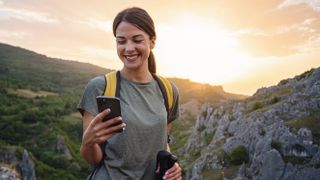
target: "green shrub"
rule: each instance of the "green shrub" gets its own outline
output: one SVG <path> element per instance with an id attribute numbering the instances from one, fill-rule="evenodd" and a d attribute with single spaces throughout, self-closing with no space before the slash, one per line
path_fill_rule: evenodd
<path id="1" fill-rule="evenodd" d="M 280 101 L 280 98 L 279 98 L 275 96 L 275 97 L 272 98 L 271 103 L 272 104 L 274 104 Z"/>
<path id="2" fill-rule="evenodd" d="M 67 169 L 67 168 L 70 164 L 70 162 L 67 157 L 67 156 L 63 154 L 58 154 L 60 155 L 55 155 L 53 156 L 51 161 L 50 164 L 52 167 L 62 169 Z"/>
<path id="3" fill-rule="evenodd" d="M 311 69 L 307 71 L 302 74 L 295 77 L 299 82 L 301 79 L 304 79 L 308 77 L 313 73 L 315 69 L 313 68 L 311 68 Z"/>
<path id="4" fill-rule="evenodd" d="M 207 169 L 203 170 L 201 174 L 204 180 L 205 179 L 216 180 L 231 179 L 235 179 L 237 176 L 238 171 L 240 166 L 228 166 L 230 167 L 225 167 L 221 169 Z"/>
<path id="5" fill-rule="evenodd" d="M 205 132 L 205 142 L 207 146 L 211 141 L 213 137 L 213 133 L 209 133 Z"/>
<path id="6" fill-rule="evenodd" d="M 279 85 L 284 85 L 288 83 L 288 79 L 283 79 L 285 80 L 281 80 L 279 83 Z"/>
<path id="7" fill-rule="evenodd" d="M 248 163 L 249 161 L 249 155 L 245 147 L 241 145 L 239 146 L 238 146 L 231 151 L 229 155 L 230 157 L 230 163 L 233 165 L 241 165 L 243 163 Z"/>
<path id="8" fill-rule="evenodd" d="M 37 121 L 37 116 L 36 112 L 33 112 L 33 110 L 27 110 L 23 112 L 22 115 L 22 121 L 25 123 L 36 123 Z"/>
<path id="9" fill-rule="evenodd" d="M 201 132 L 207 128 L 203 125 L 202 125 L 198 127 L 197 130 L 199 132 Z"/>
<path id="10" fill-rule="evenodd" d="M 207 111 L 205 110 L 201 112 L 201 114 L 205 119 L 207 115 Z"/>
<path id="11" fill-rule="evenodd" d="M 81 170 L 81 168 L 79 164 L 75 162 L 73 162 L 68 166 L 67 170 L 70 172 L 74 172 L 72 173 L 76 172 L 80 172 Z"/>
<path id="12" fill-rule="evenodd" d="M 254 111 L 263 107 L 261 103 L 259 102 L 255 102 L 253 105 L 252 110 Z"/>
<path id="13" fill-rule="evenodd" d="M 55 180 L 57 179 L 66 180 L 75 180 L 80 178 L 77 178 L 69 172 L 65 171 L 67 170 L 56 169 L 52 167 L 51 167 L 44 163 L 40 161 L 37 161 L 36 164 L 36 173 L 37 179 Z"/>
<path id="14" fill-rule="evenodd" d="M 229 154 L 222 150 L 223 151 L 218 152 L 218 160 L 221 164 L 221 165 L 225 167 L 228 166 L 229 166 L 230 162 L 230 158 Z"/>
<path id="15" fill-rule="evenodd" d="M 193 158 L 194 159 L 195 159 L 201 155 L 201 148 L 193 148 L 190 152 L 190 154 Z"/>
<path id="16" fill-rule="evenodd" d="M 278 150 L 280 153 L 281 147 L 281 143 L 279 141 L 273 140 L 271 142 L 271 148 Z"/>
<path id="17" fill-rule="evenodd" d="M 285 155 L 284 160 L 286 163 L 290 163 L 294 165 L 302 165 L 308 163 L 310 160 L 310 158 L 301 157 L 291 156 L 286 156 Z"/>

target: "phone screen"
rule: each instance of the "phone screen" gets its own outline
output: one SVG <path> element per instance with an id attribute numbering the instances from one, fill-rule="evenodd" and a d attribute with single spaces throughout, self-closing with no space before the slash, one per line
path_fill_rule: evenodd
<path id="1" fill-rule="evenodd" d="M 99 113 L 109 108 L 111 111 L 108 115 L 104 117 L 103 121 L 106 121 L 116 117 L 121 116 L 121 110 L 120 103 L 120 99 L 116 97 L 101 96 L 97 96 L 96 98 L 98 107 L 98 111 Z M 118 122 L 117 124 L 113 124 L 115 125 L 118 125 Z M 122 122 L 119 123 L 120 125 Z"/>

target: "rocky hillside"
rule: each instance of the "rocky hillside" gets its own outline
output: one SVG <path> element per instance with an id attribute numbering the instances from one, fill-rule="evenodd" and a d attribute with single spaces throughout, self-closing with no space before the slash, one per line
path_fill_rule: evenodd
<path id="1" fill-rule="evenodd" d="M 231 100 L 215 105 L 204 104 L 202 108 L 202 112 L 197 116 L 195 125 L 189 138 L 184 147 L 179 150 L 180 164 L 184 167 L 186 179 L 246 179 L 269 180 L 274 179 L 295 180 L 308 180 L 319 179 L 320 173 L 320 68 L 311 70 L 293 78 L 281 81 L 278 85 L 266 88 L 259 89 L 253 96 L 243 100 L 231 101 Z"/>

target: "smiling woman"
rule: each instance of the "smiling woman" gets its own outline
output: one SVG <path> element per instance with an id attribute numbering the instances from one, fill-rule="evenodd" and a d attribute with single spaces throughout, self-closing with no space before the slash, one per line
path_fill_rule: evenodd
<path id="1" fill-rule="evenodd" d="M 221 27 L 210 20 L 191 15 L 184 15 L 176 19 L 171 24 L 173 25 L 161 25 L 158 27 L 159 31 L 158 35 L 160 40 L 157 43 L 156 53 L 159 58 L 159 71 L 164 74 L 171 76 L 185 77 L 195 81 L 209 83 L 221 83 L 235 79 L 247 71 L 250 65 L 250 59 L 243 53 L 238 48 L 237 40 L 233 34 L 225 30 Z"/>
<path id="2" fill-rule="evenodd" d="M 120 71 L 116 71 L 105 76 L 98 76 L 90 80 L 78 105 L 78 109 L 82 115 L 83 121 L 83 137 L 80 150 L 83 157 L 88 163 L 97 165 L 89 179 L 153 179 L 157 176 L 162 179 L 181 180 L 181 169 L 178 163 L 175 163 L 171 166 L 165 169 L 157 161 L 157 156 L 158 152 L 169 151 L 168 136 L 173 120 L 177 119 L 179 115 L 179 96 L 177 88 L 174 84 L 163 78 L 167 85 L 163 85 L 159 82 L 161 78 L 156 75 L 156 69 L 155 58 L 152 51 L 155 45 L 156 33 L 153 20 L 145 10 L 137 7 L 132 7 L 119 12 L 114 19 L 112 27 L 116 42 L 116 48 L 118 56 L 123 65 Z M 98 111 L 100 108 L 99 103 L 96 103 L 96 97 L 101 95 L 108 96 L 114 94 L 119 100 L 117 112 L 121 112 L 120 116 L 112 118 L 106 116 L 115 109 L 111 108 L 103 111 Z M 115 93 L 106 93 L 113 88 Z M 161 93 L 165 89 L 167 93 Z M 165 176 L 161 173 L 165 171 Z M 160 170 L 157 170 L 160 165 Z"/>

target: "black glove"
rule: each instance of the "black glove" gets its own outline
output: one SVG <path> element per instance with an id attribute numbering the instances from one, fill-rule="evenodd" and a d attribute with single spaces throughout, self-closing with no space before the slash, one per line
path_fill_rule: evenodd
<path id="1" fill-rule="evenodd" d="M 156 174 L 156 180 L 162 180 L 164 175 L 165 175 L 165 172 L 173 166 L 177 161 L 177 157 L 169 152 L 162 150 L 164 151 L 159 151 L 157 155 L 157 161 L 156 166 L 157 168 L 159 164 L 160 166 L 159 173 Z"/>

